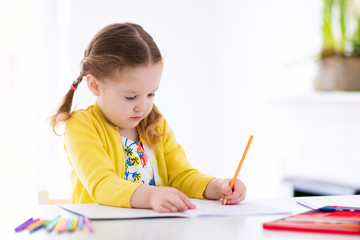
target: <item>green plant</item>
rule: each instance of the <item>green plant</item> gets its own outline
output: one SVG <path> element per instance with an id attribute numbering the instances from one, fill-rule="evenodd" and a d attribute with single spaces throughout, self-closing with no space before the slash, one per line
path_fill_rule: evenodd
<path id="1" fill-rule="evenodd" d="M 322 28 L 323 38 L 323 44 L 321 52 L 321 58 L 324 58 L 332 56 L 351 56 L 360 57 L 360 4 L 358 0 L 323 0 L 323 24 Z"/>

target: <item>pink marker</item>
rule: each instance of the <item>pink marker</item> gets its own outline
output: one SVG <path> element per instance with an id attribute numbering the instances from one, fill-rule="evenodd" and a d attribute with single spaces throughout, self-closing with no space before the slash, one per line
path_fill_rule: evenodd
<path id="1" fill-rule="evenodd" d="M 58 230 L 58 233 L 63 233 L 66 229 L 67 225 L 69 221 L 68 217 L 67 219 L 66 217 L 63 222 L 61 224 Z"/>
<path id="2" fill-rule="evenodd" d="M 93 228 L 91 223 L 89 219 L 88 218 L 84 216 L 84 220 L 85 224 L 87 227 L 90 233 L 91 232 L 92 233 L 93 232 Z"/>

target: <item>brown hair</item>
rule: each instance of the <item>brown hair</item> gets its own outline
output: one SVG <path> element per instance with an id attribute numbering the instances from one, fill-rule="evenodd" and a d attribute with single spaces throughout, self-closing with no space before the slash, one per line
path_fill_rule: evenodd
<path id="1" fill-rule="evenodd" d="M 151 63 L 155 64 L 162 61 L 162 56 L 156 44 L 151 36 L 139 25 L 131 23 L 115 23 L 107 26 L 98 32 L 94 37 L 85 51 L 84 56 L 81 62 L 81 69 L 80 74 L 72 84 L 74 88 L 69 89 L 62 102 L 56 114 L 50 117 L 51 122 L 51 126 L 55 134 L 59 135 L 55 129 L 60 123 L 64 123 L 70 118 L 72 114 L 71 110 L 74 92 L 86 74 L 91 74 L 101 81 L 105 78 L 110 78 L 114 75 L 116 71 L 123 69 L 125 67 L 133 67 Z M 157 132 L 157 125 L 163 117 L 155 105 L 148 116 L 139 123 L 138 128 L 144 139 L 151 147 L 156 146 L 159 141 L 158 136 L 162 135 Z"/>

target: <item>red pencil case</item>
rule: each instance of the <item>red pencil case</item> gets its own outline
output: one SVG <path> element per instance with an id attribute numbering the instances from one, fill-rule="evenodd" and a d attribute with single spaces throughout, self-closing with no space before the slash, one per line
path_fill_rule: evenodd
<path id="1" fill-rule="evenodd" d="M 319 209 L 315 209 L 304 213 L 293 215 L 288 217 L 273 221 L 262 224 L 264 229 L 279 230 L 295 231 L 310 232 L 331 233 L 346 234 L 360 234 L 360 212 L 352 212 L 338 211 L 332 212 L 322 211 Z M 341 208 L 346 208 L 344 207 L 338 207 Z"/>

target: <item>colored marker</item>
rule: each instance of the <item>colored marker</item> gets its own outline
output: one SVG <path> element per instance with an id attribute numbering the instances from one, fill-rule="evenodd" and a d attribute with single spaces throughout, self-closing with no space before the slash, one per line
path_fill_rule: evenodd
<path id="1" fill-rule="evenodd" d="M 81 216 L 79 217 L 78 228 L 82 230 L 84 223 L 84 216 Z"/>
<path id="2" fill-rule="evenodd" d="M 323 207 L 319 209 L 320 211 L 331 212 L 360 212 L 360 208 L 345 207 L 331 206 L 326 206 L 324 207 Z"/>
<path id="3" fill-rule="evenodd" d="M 55 226 L 54 231 L 57 232 L 58 232 L 60 227 L 65 219 L 61 217 L 60 219 Z"/>
<path id="4" fill-rule="evenodd" d="M 45 222 L 43 226 L 46 227 L 53 221 L 60 217 L 60 215 L 59 215 L 54 218 L 50 220 L 49 219 L 46 223 Z"/>
<path id="5" fill-rule="evenodd" d="M 59 215 L 57 216 L 48 223 L 45 223 L 46 227 L 46 228 L 48 231 L 52 231 L 55 226 L 61 218 L 61 215 Z"/>
<path id="6" fill-rule="evenodd" d="M 67 226 L 66 227 L 66 231 L 70 231 L 71 229 L 72 224 L 74 219 L 74 216 L 72 216 L 68 222 Z"/>
<path id="7" fill-rule="evenodd" d="M 43 227 L 43 224 L 48 220 L 40 220 L 36 222 L 37 223 L 31 224 L 28 228 L 28 229 L 30 232 L 31 233 L 32 233 Z"/>
<path id="8" fill-rule="evenodd" d="M 34 225 L 41 219 L 38 218 L 34 220 L 32 221 L 34 222 L 30 222 L 32 223 L 28 225 L 27 228 L 28 230 L 32 229 L 33 225 Z"/>
<path id="9" fill-rule="evenodd" d="M 87 227 L 90 233 L 91 232 L 92 233 L 93 232 L 93 228 L 91 223 L 89 219 L 86 217 L 84 217 L 84 222 Z"/>
<path id="10" fill-rule="evenodd" d="M 68 218 L 65 218 L 58 230 L 58 233 L 63 233 L 65 231 L 68 224 L 69 220 Z"/>
<path id="11" fill-rule="evenodd" d="M 30 232 L 31 234 L 37 231 L 38 231 L 38 230 L 43 228 L 43 225 L 38 226 L 37 228 L 35 228 L 31 231 Z"/>
<path id="12" fill-rule="evenodd" d="M 23 223 L 19 225 L 19 226 L 15 228 L 15 232 L 19 232 L 23 230 L 29 225 L 33 222 L 33 218 L 31 218 L 29 219 Z"/>
<path id="13" fill-rule="evenodd" d="M 78 223 L 79 217 L 80 216 L 75 216 L 73 221 L 72 224 L 70 231 L 74 231 L 75 230 Z"/>

